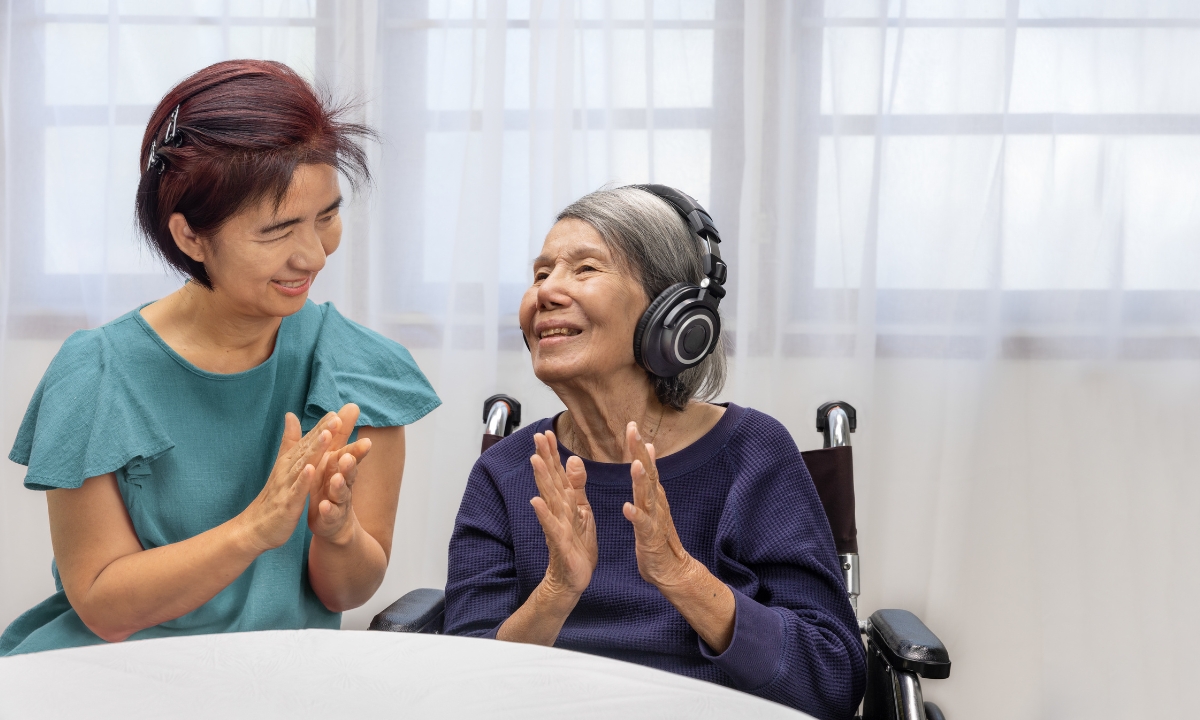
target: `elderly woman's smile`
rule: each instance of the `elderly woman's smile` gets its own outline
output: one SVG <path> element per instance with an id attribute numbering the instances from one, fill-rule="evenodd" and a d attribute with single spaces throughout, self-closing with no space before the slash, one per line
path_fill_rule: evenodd
<path id="1" fill-rule="evenodd" d="M 543 323 L 541 328 L 538 331 L 538 335 L 541 340 L 552 339 L 562 337 L 571 337 L 578 336 L 582 331 L 576 328 L 565 326 L 556 326 L 551 323 Z"/>

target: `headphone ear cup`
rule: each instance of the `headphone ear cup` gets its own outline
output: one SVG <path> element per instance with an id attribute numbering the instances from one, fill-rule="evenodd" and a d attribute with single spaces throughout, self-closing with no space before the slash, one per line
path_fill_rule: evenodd
<path id="1" fill-rule="evenodd" d="M 663 321 L 669 313 L 678 299 L 696 286 L 686 283 L 677 283 L 662 291 L 650 304 L 640 319 L 635 330 L 633 341 L 635 360 L 641 367 L 653 373 L 646 356 L 647 349 L 659 347 Z"/>

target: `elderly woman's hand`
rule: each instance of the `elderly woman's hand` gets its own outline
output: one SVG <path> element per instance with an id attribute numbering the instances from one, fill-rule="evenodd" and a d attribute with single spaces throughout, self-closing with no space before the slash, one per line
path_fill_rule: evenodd
<path id="1" fill-rule="evenodd" d="M 540 496 L 531 499 L 531 503 L 543 530 L 549 552 L 549 560 L 544 583 L 551 592 L 578 597 L 587 588 L 598 561 L 598 550 L 594 518 L 585 492 L 586 472 L 582 462 L 576 455 L 569 458 L 565 469 L 561 462 L 556 438 L 552 430 L 534 435 L 536 454 L 530 458 Z"/>
<path id="2" fill-rule="evenodd" d="M 636 423 L 630 422 L 627 427 L 627 445 L 633 460 L 631 467 L 634 502 L 624 504 L 623 513 L 633 526 L 635 537 L 635 552 L 640 575 L 657 588 L 716 654 L 724 652 L 732 640 L 736 608 L 735 600 L 730 588 L 685 550 L 676 531 L 664 489 L 660 483 L 655 461 L 654 445 L 642 443 Z"/>
<path id="3" fill-rule="evenodd" d="M 354 529 L 352 499 L 352 488 L 357 477 L 358 463 L 362 461 L 370 451 L 371 440 L 364 438 L 349 444 L 345 444 L 355 429 L 360 409 L 354 404 L 346 404 L 337 414 L 342 423 L 333 434 L 331 446 L 338 449 L 326 453 L 319 469 L 319 481 L 313 485 L 308 504 L 308 525 L 314 535 L 338 544 L 347 541 Z"/>
<path id="4" fill-rule="evenodd" d="M 626 437 L 629 452 L 633 459 L 631 470 L 634 502 L 624 504 L 623 515 L 632 523 L 635 537 L 635 550 L 640 575 L 647 581 L 659 588 L 676 586 L 687 581 L 696 568 L 696 562 L 683 547 L 675 528 L 664 489 L 660 483 L 655 461 L 654 445 L 643 443 L 636 422 L 627 424 Z"/>
<path id="5" fill-rule="evenodd" d="M 552 646 L 565 622 L 589 584 L 598 561 L 598 550 L 594 517 L 585 493 L 586 471 L 580 458 L 572 456 L 563 468 L 555 433 L 534 434 L 536 453 L 530 459 L 539 494 L 530 501 L 544 534 L 549 554 L 549 560 L 543 579 L 523 603 L 497 630 L 496 639 Z"/>

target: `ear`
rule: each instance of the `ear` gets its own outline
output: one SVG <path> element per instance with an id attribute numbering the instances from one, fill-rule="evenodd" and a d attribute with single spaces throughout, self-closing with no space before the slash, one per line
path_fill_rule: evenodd
<path id="1" fill-rule="evenodd" d="M 205 260 L 206 243 L 192 230 L 184 217 L 181 213 L 174 213 L 169 218 L 168 227 L 178 248 L 186 255 L 193 260 L 202 264 Z"/>

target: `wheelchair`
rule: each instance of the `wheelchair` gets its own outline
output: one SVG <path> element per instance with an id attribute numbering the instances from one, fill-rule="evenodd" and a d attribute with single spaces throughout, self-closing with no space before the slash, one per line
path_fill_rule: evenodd
<path id="1" fill-rule="evenodd" d="M 920 679 L 943 679 L 949 677 L 951 665 L 946 647 L 914 613 L 899 609 L 880 609 L 858 624 L 865 641 L 867 661 L 866 688 L 860 720 L 944 720 L 944 715 L 935 703 L 923 701 Z M 823 448 L 802 453 L 830 524 L 851 605 L 857 617 L 860 577 L 854 505 L 853 461 L 850 437 L 857 425 L 856 411 L 848 402 L 836 401 L 823 404 L 817 410 L 816 429 L 823 434 Z M 409 592 L 372 619 L 371 630 L 441 634 L 444 617 L 444 591 L 423 587 Z M 486 399 L 483 410 L 484 431 L 481 453 L 521 426 L 521 405 L 514 398 L 500 394 Z"/>

